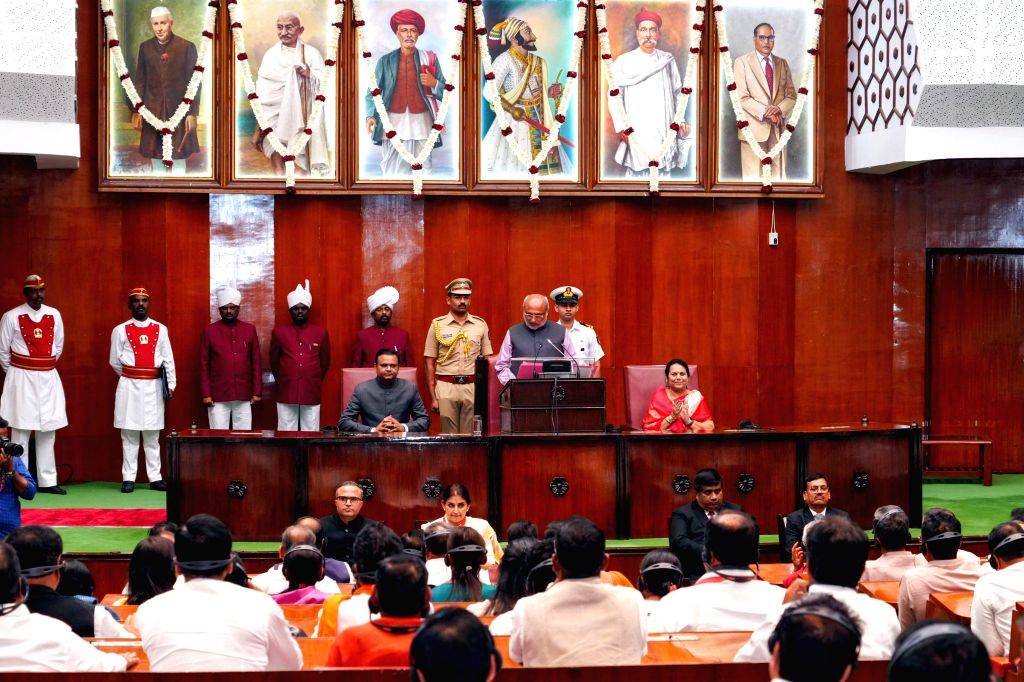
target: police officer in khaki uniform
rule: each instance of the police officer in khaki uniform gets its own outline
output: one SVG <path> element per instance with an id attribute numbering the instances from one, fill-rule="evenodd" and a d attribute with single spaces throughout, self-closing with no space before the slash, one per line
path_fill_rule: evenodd
<path id="1" fill-rule="evenodd" d="M 474 413 L 475 360 L 479 356 L 488 356 L 493 353 L 487 324 L 483 319 L 468 313 L 473 284 L 466 278 L 456 278 L 445 287 L 450 312 L 433 320 L 427 332 L 424 354 L 428 385 L 432 400 L 432 410 L 441 416 L 441 433 L 471 433 Z"/>

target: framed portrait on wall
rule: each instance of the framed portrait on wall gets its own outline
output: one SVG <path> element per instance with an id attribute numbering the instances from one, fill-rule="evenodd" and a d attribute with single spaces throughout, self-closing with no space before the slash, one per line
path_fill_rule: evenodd
<path id="1" fill-rule="evenodd" d="M 234 183 L 273 180 L 278 183 L 285 174 L 285 158 L 267 138 L 272 133 L 286 147 L 306 130 L 310 130 L 308 142 L 293 156 L 297 183 L 339 184 L 343 155 L 339 135 L 339 68 L 329 68 L 327 61 L 337 48 L 331 45 L 333 0 L 237 0 L 235 15 L 241 19 L 246 59 L 231 59 L 231 178 Z M 244 69 L 249 69 L 255 85 L 254 90 L 268 127 L 260 129 L 244 85 Z M 312 115 L 317 94 L 324 96 L 323 115 L 316 121 Z"/>
<path id="2" fill-rule="evenodd" d="M 112 23 L 118 39 L 107 39 L 106 30 L 101 26 L 102 48 L 101 52 L 99 149 L 101 187 L 138 186 L 154 187 L 167 186 L 210 187 L 214 184 L 217 162 L 214 116 L 215 83 L 214 72 L 215 53 L 210 39 L 204 37 L 208 16 L 208 2 L 197 0 L 111 0 L 111 16 L 103 19 Z M 185 97 L 194 79 L 193 97 Z M 173 129 L 166 126 L 177 118 Z"/>
<path id="3" fill-rule="evenodd" d="M 664 184 L 681 183 L 696 184 L 699 180 L 701 137 L 698 123 L 700 119 L 700 55 L 690 53 L 692 24 L 703 21 L 703 15 L 697 15 L 694 0 L 605 0 L 605 17 L 611 60 L 605 60 L 599 93 L 600 123 L 598 134 L 598 183 L 648 183 L 650 162 L 658 156 L 660 181 Z M 693 62 L 690 82 L 686 84 L 693 91 L 684 97 L 681 92 L 691 58 Z M 686 107 L 682 122 L 675 131 L 671 126 L 681 105 Z"/>
<path id="4" fill-rule="evenodd" d="M 580 113 L 584 104 L 580 100 L 579 79 L 566 76 L 569 71 L 582 69 L 584 64 L 572 65 L 576 3 L 563 0 L 483 0 L 484 27 L 487 44 L 500 103 L 507 116 L 499 119 L 481 90 L 486 82 L 482 69 L 478 79 L 479 135 L 477 147 L 477 174 L 481 183 L 530 180 L 530 172 L 511 145 L 518 145 L 526 157 L 536 157 L 552 128 L 563 97 L 569 97 L 565 118 L 558 131 L 559 141 L 537 165 L 540 182 L 580 183 L 581 177 Z M 505 134 L 499 120 L 507 120 L 512 132 Z"/>
<path id="5" fill-rule="evenodd" d="M 817 18 L 814 0 L 729 0 L 719 21 L 726 29 L 725 37 L 716 29 L 715 59 L 716 87 L 716 138 L 712 146 L 713 189 L 735 190 L 744 185 L 758 191 L 762 185 L 763 152 L 769 151 L 789 132 L 789 141 L 779 154 L 772 158 L 770 181 L 777 191 L 820 191 L 820 161 L 816 139 L 818 128 L 818 59 L 807 51 L 817 48 Z M 797 107 L 807 68 L 812 69 L 802 104 Z M 729 50 L 726 57 L 717 49 L 727 42 Z M 761 148 L 759 152 L 750 143 L 751 139 Z M 723 57 L 729 60 L 728 68 L 722 61 Z M 730 69 L 733 77 L 731 84 L 728 77 Z"/>
<path id="6" fill-rule="evenodd" d="M 466 4 L 447 0 L 363 0 L 359 3 L 363 25 L 360 32 L 363 39 L 356 47 L 358 82 L 356 89 L 356 182 L 369 182 L 407 180 L 412 177 L 411 165 L 388 139 L 372 93 L 371 80 L 375 82 L 388 119 L 408 152 L 413 158 L 428 153 L 423 163 L 425 182 L 462 183 L 462 136 L 463 130 L 461 88 L 463 60 L 454 62 L 450 56 L 459 52 L 464 34 L 452 27 L 466 24 Z M 436 123 L 443 126 L 429 152 L 423 152 Z M 449 101 L 447 112 L 441 107 L 447 84 L 458 83 L 459 87 L 448 94 Z M 364 52 L 372 54 L 369 60 L 357 57 Z M 472 49 L 474 44 L 470 36 L 465 43 Z M 452 73 L 453 65 L 460 73 Z"/>

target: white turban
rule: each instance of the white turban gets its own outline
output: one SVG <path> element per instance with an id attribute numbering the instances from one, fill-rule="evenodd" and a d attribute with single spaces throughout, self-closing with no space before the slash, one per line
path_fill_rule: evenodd
<path id="1" fill-rule="evenodd" d="M 302 284 L 297 285 L 296 289 L 290 292 L 287 296 L 288 307 L 290 308 L 303 302 L 307 307 L 311 307 L 312 301 L 308 278 L 305 281 L 305 288 L 303 288 Z"/>
<path id="2" fill-rule="evenodd" d="M 171 12 L 167 7 L 161 6 L 157 6 L 151 10 L 151 19 L 155 18 L 159 16 L 171 16 Z"/>
<path id="3" fill-rule="evenodd" d="M 238 306 L 241 302 L 241 295 L 239 291 L 233 287 L 229 286 L 224 286 L 217 290 L 217 307 L 219 308 L 231 304 Z"/>
<path id="4" fill-rule="evenodd" d="M 389 286 L 384 286 L 373 293 L 367 300 L 368 312 L 372 312 L 382 305 L 386 305 L 393 308 L 399 300 L 400 296 L 398 291 L 395 287 Z"/>

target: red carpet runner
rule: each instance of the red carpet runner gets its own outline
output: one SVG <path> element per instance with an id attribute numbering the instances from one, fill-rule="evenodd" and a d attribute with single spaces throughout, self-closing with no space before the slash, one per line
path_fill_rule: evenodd
<path id="1" fill-rule="evenodd" d="M 166 509 L 114 509 L 79 508 L 75 509 L 22 509 L 22 525 L 70 526 L 92 526 L 147 527 L 166 519 Z"/>

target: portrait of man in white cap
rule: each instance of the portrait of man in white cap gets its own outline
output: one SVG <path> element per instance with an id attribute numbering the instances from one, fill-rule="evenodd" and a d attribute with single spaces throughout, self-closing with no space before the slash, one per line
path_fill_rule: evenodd
<path id="1" fill-rule="evenodd" d="M 248 430 L 252 428 L 252 404 L 260 401 L 262 392 L 262 372 L 259 339 L 255 325 L 239 320 L 241 293 L 233 286 L 224 286 L 216 290 L 217 307 L 221 319 L 205 327 L 201 337 L 200 362 L 200 386 L 203 404 L 207 407 L 210 429 Z"/>
<path id="2" fill-rule="evenodd" d="M 367 308 L 373 320 L 373 324 L 357 333 L 353 353 L 351 367 L 374 367 L 377 352 L 384 348 L 396 352 L 400 366 L 412 366 L 413 357 L 410 348 L 410 337 L 407 331 L 392 324 L 395 307 L 400 297 L 398 290 L 392 286 L 384 286 L 377 290 L 367 298 Z"/>
<path id="3" fill-rule="evenodd" d="M 288 311 L 291 319 L 289 323 L 278 325 L 273 329 L 270 350 L 270 365 L 276 381 L 277 418 L 277 431 L 320 431 L 320 408 L 322 383 L 330 367 L 330 341 L 327 331 L 322 327 L 309 321 L 312 299 L 309 280 L 305 280 L 305 286 L 300 284 L 287 295 Z"/>

